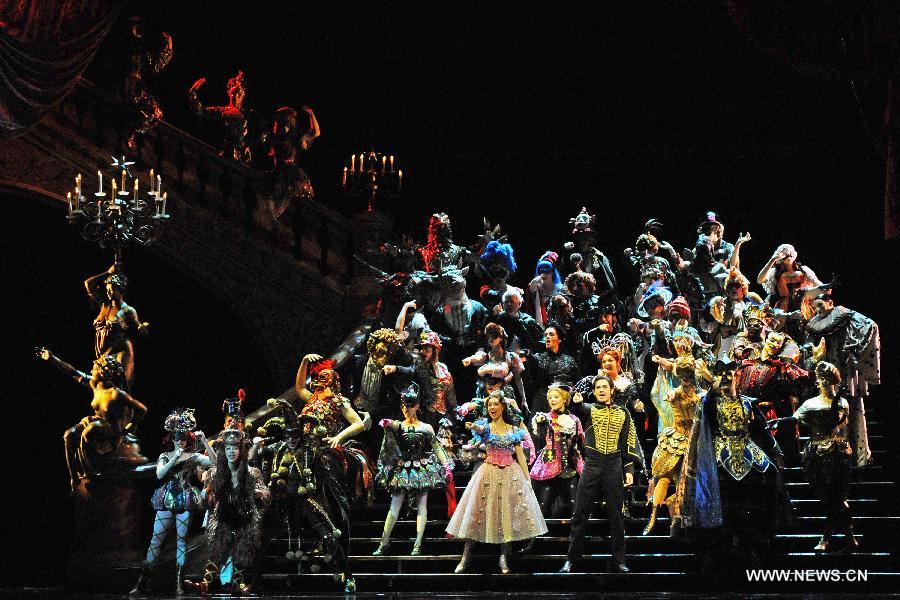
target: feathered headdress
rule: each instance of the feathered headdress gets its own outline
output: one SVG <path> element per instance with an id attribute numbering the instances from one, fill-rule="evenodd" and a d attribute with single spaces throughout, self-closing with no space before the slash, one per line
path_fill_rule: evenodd
<path id="1" fill-rule="evenodd" d="M 195 417 L 193 408 L 177 408 L 165 419 L 164 426 L 165 430 L 173 433 L 177 432 L 182 433 L 195 431 L 197 427 L 197 422 Z"/>

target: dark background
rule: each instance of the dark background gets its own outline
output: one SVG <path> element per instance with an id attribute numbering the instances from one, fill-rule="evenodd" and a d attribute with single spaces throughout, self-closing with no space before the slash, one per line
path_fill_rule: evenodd
<path id="1" fill-rule="evenodd" d="M 569 221 L 583 205 L 598 216 L 599 248 L 612 258 L 617 275 L 626 275 L 618 258 L 650 216 L 665 222 L 663 236 L 677 248 L 691 244 L 704 210 L 718 211 L 730 241 L 748 229 L 754 237 L 742 250 L 743 269 L 751 280 L 779 243 L 790 242 L 824 281 L 839 273 L 837 301 L 872 317 L 882 326 L 884 378 L 889 389 L 895 387 L 897 244 L 882 242 L 883 157 L 865 133 L 863 115 L 876 120 L 883 91 L 875 80 L 863 89 L 861 112 L 845 80 L 816 78 L 762 51 L 741 34 L 719 3 L 658 3 L 618 9 L 595 3 L 537 3 L 505 9 L 479 4 L 312 4 L 226 2 L 135 2 L 122 15 L 121 33 L 132 13 L 142 14 L 174 37 L 175 59 L 151 84 L 170 122 L 202 138 L 187 104 L 187 90 L 197 77 L 209 78 L 200 94 L 206 105 L 225 103 L 225 81 L 241 68 L 248 82 L 247 106 L 267 125 L 275 107 L 313 106 L 323 131 L 304 160 L 319 200 L 350 216 L 359 207 L 344 205 L 338 194 L 340 174 L 350 155 L 372 148 L 396 155 L 404 174 L 404 197 L 394 205 L 380 206 L 422 242 L 429 214 L 442 210 L 452 216 L 457 242 L 472 243 L 484 217 L 502 224 L 518 254 L 520 286 L 531 278 L 537 256 L 568 239 Z M 109 255 L 74 238 L 60 209 L 33 198 L 7 196 L 8 226 L 3 239 L 5 293 L 3 311 L 11 364 L 5 396 L 12 452 L 4 462 L 8 515 L 3 528 L 6 572 L 22 584 L 59 582 L 57 551 L 65 548 L 68 512 L 61 432 L 88 413 L 89 393 L 30 356 L 32 346 L 45 344 L 83 370 L 92 358 L 94 311 L 83 292 L 82 279 L 109 267 Z M 130 300 L 153 326 L 152 336 L 138 345 L 136 395 L 153 407 L 143 434 L 145 455 L 156 456 L 163 413 L 176 404 L 196 406 L 207 433 L 221 425 L 220 401 L 245 386 L 251 410 L 292 383 L 272 380 L 234 317 L 240 306 L 227 306 L 155 256 L 151 249 L 129 253 Z M 86 76 L 112 88 L 123 51 L 122 36 L 112 35 Z"/>

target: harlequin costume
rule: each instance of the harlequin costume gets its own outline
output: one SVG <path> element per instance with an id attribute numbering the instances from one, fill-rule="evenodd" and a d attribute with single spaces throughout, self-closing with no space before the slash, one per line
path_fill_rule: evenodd
<path id="1" fill-rule="evenodd" d="M 531 476 L 533 480 L 543 482 L 539 495 L 540 506 L 544 516 L 549 517 L 553 502 L 559 497 L 562 504 L 562 513 L 566 519 L 570 516 L 573 502 L 576 496 L 579 475 L 583 471 L 584 465 L 583 457 L 585 438 L 581 421 L 575 416 L 567 412 L 558 413 L 555 409 L 547 413 L 538 413 L 531 419 L 532 431 L 535 436 L 544 440 L 544 445 L 531 468 Z"/>

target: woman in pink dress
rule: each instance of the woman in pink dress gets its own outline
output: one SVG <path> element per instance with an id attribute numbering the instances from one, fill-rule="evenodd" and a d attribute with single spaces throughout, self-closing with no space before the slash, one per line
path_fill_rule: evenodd
<path id="1" fill-rule="evenodd" d="M 537 500 L 530 484 L 530 478 L 522 443 L 528 432 L 511 424 L 506 402 L 501 391 L 491 393 L 487 400 L 488 419 L 478 421 L 470 426 L 486 441 L 486 458 L 473 475 L 447 527 L 448 534 L 466 540 L 463 554 L 455 572 L 465 572 L 475 541 L 501 545 L 499 565 L 502 573 L 508 573 L 509 542 L 531 539 L 548 531 Z"/>

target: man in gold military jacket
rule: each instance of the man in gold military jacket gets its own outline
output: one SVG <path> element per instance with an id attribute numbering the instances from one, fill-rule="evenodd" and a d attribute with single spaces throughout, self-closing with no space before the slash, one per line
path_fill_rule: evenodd
<path id="1" fill-rule="evenodd" d="M 594 402 L 584 403 L 579 393 L 574 396 L 570 411 L 583 422 L 586 439 L 584 468 L 579 481 L 566 561 L 560 572 L 574 572 L 576 563 L 583 556 L 585 541 L 585 532 L 594 503 L 602 492 L 605 501 L 610 527 L 613 567 L 616 572 L 629 572 L 625 562 L 624 518 L 621 511 L 625 486 L 633 485 L 635 468 L 643 470 L 643 466 L 637 448 L 636 430 L 628 410 L 612 403 L 612 379 L 602 374 L 595 377 L 592 384 Z"/>

